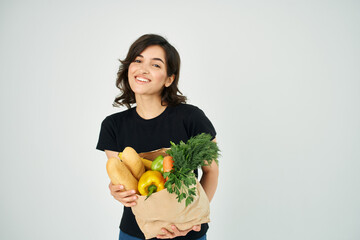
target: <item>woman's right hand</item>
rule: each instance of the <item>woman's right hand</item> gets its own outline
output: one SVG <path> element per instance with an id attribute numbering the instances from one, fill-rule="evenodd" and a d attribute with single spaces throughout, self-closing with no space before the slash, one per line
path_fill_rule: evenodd
<path id="1" fill-rule="evenodd" d="M 131 190 L 125 191 L 124 186 L 122 185 L 115 185 L 110 182 L 109 187 L 111 194 L 114 198 L 120 202 L 125 206 L 127 207 L 131 207 L 136 205 L 136 201 L 138 197 L 135 190 Z"/>

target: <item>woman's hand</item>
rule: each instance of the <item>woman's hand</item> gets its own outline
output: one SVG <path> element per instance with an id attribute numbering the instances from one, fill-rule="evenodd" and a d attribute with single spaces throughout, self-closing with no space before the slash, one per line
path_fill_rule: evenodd
<path id="1" fill-rule="evenodd" d="M 136 195 L 136 191 L 134 190 L 125 191 L 123 185 L 113 185 L 110 181 L 109 187 L 111 194 L 114 198 L 120 202 L 125 206 L 127 207 L 131 207 L 136 205 L 136 199 L 139 197 Z"/>
<path id="2" fill-rule="evenodd" d="M 174 238 L 180 236 L 184 236 L 188 234 L 191 230 L 196 231 L 198 231 L 197 232 L 201 230 L 201 225 L 196 225 L 189 229 L 185 230 L 180 230 L 174 225 L 171 226 L 173 232 L 171 232 L 164 228 L 162 228 L 162 232 L 165 234 L 158 235 L 157 238 L 162 239 Z"/>
<path id="3" fill-rule="evenodd" d="M 136 199 L 139 197 L 136 195 L 136 191 L 134 190 L 125 191 L 124 186 L 122 185 L 113 185 L 110 181 L 109 187 L 111 194 L 114 198 L 120 202 L 125 206 L 128 207 L 135 206 L 136 204 Z M 107 158 L 112 158 L 110 157 L 119 158 L 119 152 L 112 151 L 108 150 L 105 150 L 105 151 Z"/>

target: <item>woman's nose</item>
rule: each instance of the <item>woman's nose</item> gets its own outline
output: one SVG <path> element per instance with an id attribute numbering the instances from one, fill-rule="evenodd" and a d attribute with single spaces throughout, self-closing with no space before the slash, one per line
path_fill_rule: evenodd
<path id="1" fill-rule="evenodd" d="M 140 69 L 140 73 L 143 74 L 148 74 L 149 72 L 148 68 L 144 65 L 142 65 Z"/>
<path id="2" fill-rule="evenodd" d="M 148 74 L 150 72 L 146 71 L 148 70 L 142 69 L 140 71 L 141 74 Z"/>

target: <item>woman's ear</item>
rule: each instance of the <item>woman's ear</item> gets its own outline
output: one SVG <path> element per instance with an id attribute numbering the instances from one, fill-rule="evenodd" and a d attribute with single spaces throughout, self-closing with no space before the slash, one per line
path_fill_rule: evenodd
<path id="1" fill-rule="evenodd" d="M 165 83 L 165 87 L 169 87 L 173 82 L 175 78 L 175 77 L 174 73 L 173 75 L 167 78 Z"/>

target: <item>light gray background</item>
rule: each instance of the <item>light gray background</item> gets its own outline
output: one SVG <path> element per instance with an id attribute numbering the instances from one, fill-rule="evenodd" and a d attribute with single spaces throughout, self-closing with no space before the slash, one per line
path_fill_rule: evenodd
<path id="1" fill-rule="evenodd" d="M 295 239 L 333 240 L 360 239 L 360 176 L 360 120 L 359 15 L 360 5 L 358 1 L 216 1 L 2 1 L 0 5 L 1 151 L 0 174 L 0 239 L 8 240 L 15 239 L 116 239 L 122 208 L 110 195 L 105 167 L 106 159 L 105 154 L 95 149 L 101 122 L 107 115 L 124 110 L 111 107 L 116 93 L 115 80 L 120 58 L 124 58 L 131 43 L 143 33 L 163 34 L 180 52 L 182 59 L 180 87 L 191 103 L 203 109 L 218 131 L 217 137 L 221 150 L 219 187 L 211 206 L 211 221 L 208 239 L 280 240 Z"/>

